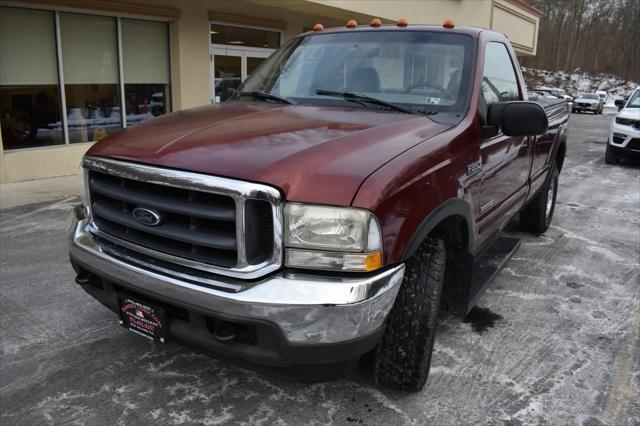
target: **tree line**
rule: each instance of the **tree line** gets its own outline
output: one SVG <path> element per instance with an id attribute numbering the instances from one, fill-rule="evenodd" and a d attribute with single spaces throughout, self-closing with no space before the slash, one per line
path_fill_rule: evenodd
<path id="1" fill-rule="evenodd" d="M 595 74 L 603 73 L 615 75 L 626 80 L 640 81 L 640 0 L 529 0 L 531 4 L 543 12 L 540 23 L 536 56 L 521 58 L 524 66 L 547 70 L 573 72 L 579 69 L 584 72 Z"/>

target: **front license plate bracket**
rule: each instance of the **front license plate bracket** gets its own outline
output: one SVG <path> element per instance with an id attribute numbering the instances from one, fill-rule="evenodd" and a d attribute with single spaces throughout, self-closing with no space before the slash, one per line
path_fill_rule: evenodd
<path id="1" fill-rule="evenodd" d="M 161 307 L 138 298 L 123 295 L 119 298 L 120 302 L 119 319 L 122 326 L 133 332 L 149 339 L 165 343 L 168 338 L 168 318 L 165 310 Z"/>

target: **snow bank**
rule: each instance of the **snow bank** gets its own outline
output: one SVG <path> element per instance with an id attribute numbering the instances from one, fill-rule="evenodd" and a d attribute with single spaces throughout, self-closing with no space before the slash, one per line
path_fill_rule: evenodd
<path id="1" fill-rule="evenodd" d="M 574 73 L 569 73 L 562 71 L 548 71 L 525 67 L 521 67 L 528 88 L 533 89 L 544 86 L 565 89 L 569 95 L 575 96 L 582 92 L 594 92 L 598 90 L 608 91 L 609 96 L 609 100 L 628 97 L 634 89 L 639 86 L 637 82 L 624 80 L 614 75 L 608 74 L 593 75 L 581 72 L 578 68 Z"/>

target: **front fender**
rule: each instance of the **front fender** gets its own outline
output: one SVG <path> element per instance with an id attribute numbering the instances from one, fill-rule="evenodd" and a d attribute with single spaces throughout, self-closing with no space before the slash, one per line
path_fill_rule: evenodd
<path id="1" fill-rule="evenodd" d="M 472 215 L 472 209 L 468 202 L 458 198 L 454 198 L 446 201 L 434 209 L 422 222 L 417 229 L 407 245 L 402 258 L 404 260 L 412 256 L 435 227 L 446 219 L 452 217 L 460 217 L 464 218 L 467 228 L 467 251 L 472 251 L 474 237 Z"/>
<path id="2" fill-rule="evenodd" d="M 467 166 L 479 160 L 479 126 L 460 126 L 430 139 L 395 158 L 366 179 L 360 188 L 351 205 L 372 210 L 380 221 L 383 238 L 385 264 L 392 264 L 403 261 L 414 252 L 428 234 L 443 220 L 451 216 L 458 216 L 463 218 L 467 224 L 467 241 L 471 250 L 474 239 L 472 197 L 479 192 L 480 174 L 467 172 Z"/>

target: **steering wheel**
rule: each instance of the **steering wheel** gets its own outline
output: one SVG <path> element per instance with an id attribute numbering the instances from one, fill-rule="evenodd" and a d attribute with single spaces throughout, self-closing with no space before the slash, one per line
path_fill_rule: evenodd
<path id="1" fill-rule="evenodd" d="M 445 88 L 435 83 L 430 82 L 426 81 L 420 81 L 413 84 L 407 88 L 406 87 L 405 93 L 409 93 L 415 89 L 421 87 L 427 87 L 432 88 L 438 90 L 441 94 L 445 95 L 444 97 L 450 100 L 454 100 L 454 96 Z"/>

